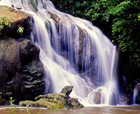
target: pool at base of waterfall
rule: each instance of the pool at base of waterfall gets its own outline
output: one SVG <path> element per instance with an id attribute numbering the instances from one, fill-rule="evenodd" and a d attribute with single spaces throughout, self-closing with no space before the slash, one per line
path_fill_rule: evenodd
<path id="1" fill-rule="evenodd" d="M 140 114 L 140 106 L 136 105 L 132 105 L 130 106 L 108 106 L 100 107 L 102 106 L 98 107 L 91 107 L 79 109 L 71 109 L 67 110 L 67 109 L 58 110 L 54 110 L 40 109 L 27 108 L 17 107 L 16 111 L 15 109 L 15 114 L 27 114 L 25 113 L 30 112 L 30 114 Z M 11 109 L 10 111 L 10 107 L 0 107 L 0 114 L 12 114 Z"/>

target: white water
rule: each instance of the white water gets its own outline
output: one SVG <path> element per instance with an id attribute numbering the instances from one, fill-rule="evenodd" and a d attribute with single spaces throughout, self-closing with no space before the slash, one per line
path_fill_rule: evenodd
<path id="1" fill-rule="evenodd" d="M 136 102 L 138 95 L 140 83 L 138 83 L 135 87 L 133 91 L 133 104 L 138 104 Z"/>
<path id="2" fill-rule="evenodd" d="M 50 92 L 60 92 L 62 88 L 67 85 L 71 85 L 75 87 L 70 97 L 74 97 L 78 98 L 81 103 L 86 106 L 90 106 L 96 104 L 93 99 L 97 99 L 95 97 L 95 93 L 100 93 L 101 97 L 100 104 L 108 105 L 115 101 L 117 105 L 119 103 L 118 96 L 117 84 L 115 79 L 116 75 L 115 73 L 116 65 L 115 67 L 116 61 L 116 48 L 102 32 L 98 28 L 94 26 L 88 21 L 80 19 L 81 18 L 74 17 L 68 14 L 58 11 L 51 2 L 47 0 L 43 0 L 43 4 L 46 4 L 46 8 L 43 7 L 41 0 L 38 0 L 38 12 L 34 12 L 32 7 L 28 2 L 28 0 L 1 0 L 0 5 L 6 5 L 11 6 L 12 3 L 17 7 L 21 7 L 23 11 L 25 11 L 33 15 L 34 20 L 34 24 L 33 31 L 31 34 L 31 39 L 40 49 L 40 59 L 44 65 L 45 71 L 46 89 L 45 93 Z M 81 48 L 80 33 L 80 29 L 84 33 L 83 38 L 82 61 L 82 71 L 88 71 L 89 67 L 93 67 L 95 73 L 89 75 L 85 73 L 84 76 L 80 77 L 79 68 L 80 55 L 79 50 Z M 53 14 L 57 15 L 59 21 L 57 24 L 50 16 L 49 12 L 53 13 Z M 67 51 L 67 55 L 63 55 L 62 42 L 64 43 L 64 47 Z M 50 29 L 46 29 L 45 23 L 48 23 Z M 92 54 L 94 59 L 90 59 Z"/>

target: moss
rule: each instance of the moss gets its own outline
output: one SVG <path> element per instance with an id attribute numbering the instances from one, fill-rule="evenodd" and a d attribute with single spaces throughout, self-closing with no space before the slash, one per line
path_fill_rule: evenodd
<path id="1" fill-rule="evenodd" d="M 27 13 L 17 10 L 14 9 L 10 7 L 4 6 L 0 6 L 0 20 L 5 17 L 6 17 L 10 20 L 11 24 L 13 22 L 15 22 L 19 20 L 27 18 L 29 15 Z"/>
<path id="2" fill-rule="evenodd" d="M 57 22 L 61 21 L 60 20 L 60 16 L 59 18 L 57 15 L 50 12 L 49 11 L 50 18 L 51 18 Z"/>
<path id="3" fill-rule="evenodd" d="M 48 109 L 52 110 L 53 109 L 63 109 L 65 106 L 62 104 L 56 104 L 56 105 L 48 107 Z"/>
<path id="4" fill-rule="evenodd" d="M 62 89 L 62 90 L 61 93 L 56 93 L 52 93 L 44 95 L 41 95 L 35 98 L 36 101 L 35 102 L 31 101 L 22 101 L 18 104 L 21 106 L 37 107 L 41 107 L 51 109 L 56 109 L 71 108 L 82 108 L 83 106 L 84 105 L 80 104 L 78 100 L 74 98 L 70 98 L 68 94 L 67 95 L 65 94 L 72 91 L 70 89 L 69 91 L 68 89 L 67 93 L 66 90 L 64 89 L 73 88 L 72 86 L 69 87 L 67 86 Z M 62 94 L 63 90 L 66 93 L 63 93 Z"/>
<path id="5" fill-rule="evenodd" d="M 30 2 L 33 7 L 35 11 L 38 11 L 37 6 L 38 5 L 38 1 L 36 0 L 35 1 L 31 0 L 30 1 Z"/>
<path id="6" fill-rule="evenodd" d="M 64 108 L 64 104 L 55 103 L 47 101 L 48 100 L 41 99 L 39 100 L 34 102 L 32 101 L 21 101 L 19 105 L 21 106 L 25 106 L 28 107 L 26 106 L 31 107 L 39 107 L 51 109 L 60 109 Z"/>

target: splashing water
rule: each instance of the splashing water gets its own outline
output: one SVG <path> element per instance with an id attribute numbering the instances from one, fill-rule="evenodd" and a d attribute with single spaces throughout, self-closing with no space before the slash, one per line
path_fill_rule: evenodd
<path id="1" fill-rule="evenodd" d="M 93 26 L 91 22 L 81 19 L 59 11 L 54 6 L 51 1 L 47 0 L 38 0 L 38 12 L 35 12 L 32 7 L 28 0 L 1 0 L 0 5 L 6 5 L 10 6 L 14 4 L 16 8 L 17 7 L 21 7 L 23 11 L 27 12 L 33 15 L 34 21 L 34 25 L 33 30 L 31 34 L 31 39 L 40 49 L 40 59 L 44 66 L 45 72 L 46 88 L 45 93 L 52 92 L 60 92 L 63 87 L 67 85 L 71 85 L 74 86 L 74 90 L 72 92 L 71 97 L 78 98 L 81 103 L 85 106 L 93 105 L 96 104 L 100 104 L 109 105 L 114 103 L 117 104 L 119 103 L 118 97 L 117 82 L 115 78 L 116 76 L 116 56 L 117 58 L 116 48 L 109 40 L 97 27 Z M 96 98 L 100 99 L 97 101 L 96 100 Z"/>

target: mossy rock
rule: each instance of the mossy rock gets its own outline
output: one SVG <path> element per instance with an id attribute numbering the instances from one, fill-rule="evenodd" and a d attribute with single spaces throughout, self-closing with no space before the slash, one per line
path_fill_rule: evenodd
<path id="1" fill-rule="evenodd" d="M 79 101 L 75 98 L 70 98 L 70 97 L 65 94 L 67 93 L 52 93 L 44 95 L 40 95 L 34 99 L 37 101 L 21 101 L 19 104 L 20 106 L 37 107 L 52 109 L 56 109 L 69 108 L 82 108 L 83 106 L 83 105 L 79 103 Z M 67 88 L 73 88 L 73 86 L 67 86 L 63 88 L 62 91 L 66 89 Z"/>
<path id="2" fill-rule="evenodd" d="M 17 10 L 13 9 L 12 7 L 4 6 L 0 6 L 0 13 L 1 11 L 0 17 L 0 21 L 3 17 L 7 17 L 11 23 L 21 20 L 26 19 L 29 15 L 30 17 L 30 15 L 24 12 Z"/>
<path id="3" fill-rule="evenodd" d="M 64 104 L 59 103 L 49 102 L 50 101 L 43 99 L 41 99 L 37 101 L 22 101 L 18 104 L 21 106 L 32 107 L 36 107 L 37 109 L 37 107 L 51 109 L 60 109 L 64 108 Z"/>
<path id="4" fill-rule="evenodd" d="M 29 14 L 22 11 L 13 9 L 12 7 L 4 6 L 0 6 L 0 12 L 1 12 L 0 16 L 0 20 L 4 19 L 2 18 L 7 18 L 8 21 L 11 25 L 11 27 L 4 26 L 4 30 L 3 28 L 0 32 L 1 32 L 0 38 L 6 38 L 8 37 L 17 38 L 21 37 L 21 33 L 20 35 L 17 31 L 19 27 L 23 27 L 24 29 L 22 36 L 22 37 L 24 36 L 29 37 L 30 33 L 32 29 L 32 16 Z"/>

